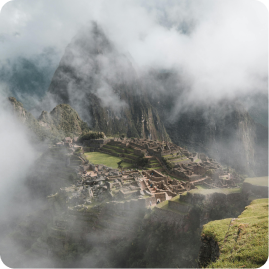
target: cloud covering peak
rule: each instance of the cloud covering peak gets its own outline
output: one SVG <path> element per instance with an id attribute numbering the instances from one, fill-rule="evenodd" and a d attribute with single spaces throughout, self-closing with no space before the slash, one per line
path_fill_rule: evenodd
<path id="1" fill-rule="evenodd" d="M 57 54 L 53 57 L 55 69 L 68 44 L 82 26 L 94 20 L 101 27 L 106 35 L 120 52 L 130 56 L 136 69 L 143 73 L 151 69 L 176 70 L 180 84 L 184 86 L 184 104 L 179 100 L 175 112 L 184 109 L 184 105 L 206 104 L 210 101 L 217 102 L 223 98 L 232 99 L 255 93 L 267 93 L 267 80 L 268 76 L 267 61 L 268 57 L 267 24 L 268 15 L 265 7 L 260 2 L 252 0 L 223 0 L 219 1 L 207 0 L 196 1 L 192 0 L 170 0 L 166 1 L 156 0 L 143 1 L 139 0 L 122 1 L 122 0 L 104 1 L 84 0 L 77 1 L 65 0 L 49 1 L 39 0 L 31 1 L 15 0 L 5 6 L 0 17 L 0 64 L 6 59 L 22 56 L 30 58 L 41 53 L 48 47 L 53 47 Z M 167 92 L 178 91 L 175 87 Z"/>

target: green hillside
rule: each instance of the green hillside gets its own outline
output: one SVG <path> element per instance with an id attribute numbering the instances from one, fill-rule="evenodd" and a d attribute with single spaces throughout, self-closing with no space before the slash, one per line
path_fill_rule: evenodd
<path id="1" fill-rule="evenodd" d="M 253 201 L 243 212 L 237 219 L 226 219 L 213 221 L 204 225 L 202 233 L 202 240 L 208 242 L 212 245 L 214 241 L 218 244 L 220 256 L 216 261 L 208 264 L 208 260 L 204 259 L 205 255 L 200 256 L 200 264 L 209 268 L 257 268 L 262 266 L 267 261 L 268 255 L 268 199 L 259 199 Z M 218 252 L 216 247 L 214 252 Z"/>

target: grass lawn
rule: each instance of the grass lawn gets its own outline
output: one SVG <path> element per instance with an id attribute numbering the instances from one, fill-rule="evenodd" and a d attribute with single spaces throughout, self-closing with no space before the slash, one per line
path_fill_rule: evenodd
<path id="1" fill-rule="evenodd" d="M 123 159 L 121 158 L 102 153 L 96 152 L 88 152 L 90 153 L 85 153 L 85 155 L 90 162 L 94 164 L 102 164 L 112 168 L 118 168 L 118 167 L 117 163 Z M 124 168 L 128 168 L 132 167 L 132 164 L 126 163 L 124 162 L 120 165 Z"/>
<path id="2" fill-rule="evenodd" d="M 231 222 L 231 219 L 216 220 L 208 223 L 203 227 L 202 236 L 206 236 L 212 238 L 219 243 L 220 251 L 220 256 L 217 261 L 208 265 L 207 268 L 257 268 L 262 266 L 266 261 L 268 257 L 268 199 L 260 199 L 252 201 L 238 218 Z"/>
<path id="3" fill-rule="evenodd" d="M 265 186 L 268 187 L 268 178 L 267 176 L 265 177 L 260 177 L 246 178 L 244 182 L 249 183 L 253 185 L 261 186 Z"/>

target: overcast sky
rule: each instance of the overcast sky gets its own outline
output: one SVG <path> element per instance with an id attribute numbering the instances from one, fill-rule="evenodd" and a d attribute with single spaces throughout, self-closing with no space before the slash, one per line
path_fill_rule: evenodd
<path id="1" fill-rule="evenodd" d="M 267 89 L 267 61 L 268 57 L 267 28 L 268 12 L 264 5 L 257 1 L 251 0 L 166 0 L 124 0 L 13 0 L 3 7 L 0 17 L 0 62 L 4 63 L 4 60 L 20 56 L 28 58 L 41 54 L 48 47 L 52 48 L 57 52 L 53 57 L 55 69 L 67 45 L 82 26 L 92 21 L 97 21 L 110 39 L 122 53 L 129 54 L 135 64 L 141 71 L 151 68 L 172 69 L 178 70 L 185 76 L 189 90 L 186 99 L 192 101 L 197 99 L 212 100 L 228 97 L 232 98 L 242 94 L 249 94 L 254 91 L 266 93 Z"/>

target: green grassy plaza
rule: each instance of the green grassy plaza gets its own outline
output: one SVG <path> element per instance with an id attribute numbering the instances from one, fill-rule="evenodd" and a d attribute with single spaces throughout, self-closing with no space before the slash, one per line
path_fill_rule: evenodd
<path id="1" fill-rule="evenodd" d="M 118 167 L 117 163 L 121 161 L 123 159 L 121 158 L 102 153 L 96 152 L 87 152 L 89 153 L 85 153 L 85 155 L 89 161 L 90 162 L 94 164 L 102 164 L 112 168 L 117 169 Z M 124 168 L 131 168 L 133 164 L 122 162 L 121 165 Z"/>

